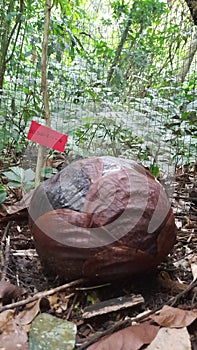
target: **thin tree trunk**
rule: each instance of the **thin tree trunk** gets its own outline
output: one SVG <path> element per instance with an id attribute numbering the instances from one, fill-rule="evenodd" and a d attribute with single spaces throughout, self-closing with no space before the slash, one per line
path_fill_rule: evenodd
<path id="1" fill-rule="evenodd" d="M 2 34 L 0 40 L 1 40 L 0 51 L 0 94 L 2 94 L 4 77 L 6 69 L 6 60 L 9 44 L 8 44 L 10 40 L 9 41 L 9 36 L 11 29 L 11 20 L 6 20 L 6 18 L 10 12 L 14 12 L 14 7 L 15 1 L 10 1 L 6 14 L 3 16 L 1 26 Z M 4 10 L 2 9 L 1 9 L 2 11 Z"/>
<path id="2" fill-rule="evenodd" d="M 196 0 L 185 0 L 189 8 L 194 24 L 197 25 L 197 4 Z"/>
<path id="3" fill-rule="evenodd" d="M 44 29 L 44 33 L 42 47 L 42 57 L 41 61 L 42 77 L 42 83 L 41 81 L 42 88 L 44 107 L 45 115 L 45 119 L 46 125 L 50 127 L 50 112 L 48 96 L 47 79 L 47 66 L 48 46 L 48 40 L 49 34 L 50 20 L 51 8 L 52 8 L 50 0 L 47 0 L 46 3 L 45 16 Z"/>
<path id="4" fill-rule="evenodd" d="M 6 69 L 6 65 L 11 59 L 13 55 L 16 45 L 18 37 L 21 27 L 21 23 L 22 16 L 24 9 L 24 4 L 23 0 L 20 0 L 20 13 L 17 15 L 15 23 L 12 29 L 11 27 L 12 23 L 11 22 L 11 18 L 9 21 L 6 19 L 10 13 L 15 11 L 15 7 L 16 3 L 15 1 L 10 1 L 7 11 L 5 15 L 1 17 L 1 21 L 2 33 L 0 40 L 1 40 L 0 59 L 0 95 L 2 94 L 3 90 L 4 77 L 5 75 Z M 10 54 L 8 58 L 8 51 L 11 40 L 16 32 L 15 42 L 14 42 L 11 54 Z"/>
<path id="5" fill-rule="evenodd" d="M 115 57 L 113 61 L 110 69 L 108 74 L 107 81 L 107 85 L 109 85 L 111 81 L 116 67 L 117 67 L 121 54 L 123 48 L 128 35 L 129 29 L 132 23 L 132 16 L 133 10 L 135 6 L 135 1 L 132 8 L 130 11 L 127 23 L 122 35 L 120 42 L 117 48 Z"/>
<path id="6" fill-rule="evenodd" d="M 186 53 L 182 66 L 179 71 L 178 77 L 178 81 L 182 83 L 183 83 L 189 71 L 195 55 L 197 51 L 197 39 L 195 38 L 194 38 L 189 47 Z"/>
<path id="7" fill-rule="evenodd" d="M 46 0 L 45 9 L 45 14 L 44 31 L 42 47 L 42 51 L 41 68 L 42 79 L 41 83 L 43 98 L 45 117 L 45 123 L 49 128 L 51 123 L 50 118 L 50 110 L 48 97 L 47 78 L 47 67 L 48 45 L 49 29 L 50 25 L 50 17 L 52 5 L 50 0 Z M 38 152 L 36 169 L 35 180 L 35 187 L 37 187 L 40 183 L 42 167 L 43 167 L 44 155 L 45 147 L 41 145 L 39 145 Z"/>

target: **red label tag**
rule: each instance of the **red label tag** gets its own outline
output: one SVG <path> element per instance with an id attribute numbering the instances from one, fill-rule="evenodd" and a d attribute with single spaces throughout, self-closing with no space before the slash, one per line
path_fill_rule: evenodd
<path id="1" fill-rule="evenodd" d="M 44 126 L 34 121 L 32 121 L 27 137 L 28 139 L 32 141 L 61 152 L 63 152 L 65 148 L 68 139 L 68 135 L 64 134 L 61 133 L 51 129 L 51 128 Z"/>

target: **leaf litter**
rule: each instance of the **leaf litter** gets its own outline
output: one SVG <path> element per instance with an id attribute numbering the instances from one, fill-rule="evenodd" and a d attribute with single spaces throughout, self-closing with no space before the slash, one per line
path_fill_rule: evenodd
<path id="1" fill-rule="evenodd" d="M 167 348 L 170 343 L 170 348 L 187 349 L 196 349 L 197 339 L 196 329 L 197 307 L 196 282 L 197 272 L 196 266 L 197 252 L 197 239 L 196 235 L 197 209 L 196 205 L 190 197 L 187 184 L 179 197 L 179 191 L 175 192 L 173 201 L 174 211 L 179 230 L 177 241 L 173 252 L 166 261 L 159 266 L 155 274 L 148 276 L 140 276 L 134 280 L 128 280 L 100 286 L 90 286 L 81 281 L 81 289 L 74 286 L 71 286 L 57 292 L 55 288 L 62 285 L 62 280 L 46 278 L 43 272 L 27 223 L 27 213 L 23 211 L 28 205 L 29 198 L 20 198 L 21 202 L 15 200 L 14 205 L 11 197 L 11 204 L 1 205 L 2 211 L 0 215 L 1 259 L 1 271 L 7 272 L 0 282 L 0 300 L 1 304 L 0 321 L 0 346 L 9 350 L 16 349 L 16 343 L 23 349 L 33 349 L 32 342 L 33 327 L 37 319 L 50 316 L 61 321 L 63 330 L 68 320 L 71 324 L 72 334 L 71 348 L 75 349 L 104 350 L 136 350 L 145 345 L 150 350 Z M 87 319 L 83 317 L 84 310 L 100 303 L 107 302 L 112 299 L 128 297 L 140 293 L 145 301 L 139 305 L 122 309 L 118 307 L 106 313 L 102 313 L 102 307 L 99 314 Z M 7 222 L 11 223 L 9 229 L 10 245 L 5 248 L 5 227 Z M 55 333 L 50 333 L 50 329 L 55 330 L 57 325 L 48 326 L 48 332 L 54 339 Z M 31 302 L 31 297 L 36 296 L 40 291 L 44 295 Z M 51 290 L 55 292 L 47 296 L 43 293 Z M 50 349 L 43 344 L 41 349 Z M 10 305 L 10 309 L 4 310 L 3 308 Z M 38 343 L 40 338 L 36 338 L 36 347 Z M 6 258 L 6 249 L 10 249 Z M 181 177 L 177 180 L 180 186 Z M 41 334 L 47 334 L 47 329 Z M 60 344 L 62 339 L 60 332 Z"/>

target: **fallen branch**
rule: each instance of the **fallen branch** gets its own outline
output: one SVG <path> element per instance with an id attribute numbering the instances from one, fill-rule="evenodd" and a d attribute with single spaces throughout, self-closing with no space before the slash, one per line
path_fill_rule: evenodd
<path id="1" fill-rule="evenodd" d="M 163 303 L 158 307 L 154 309 L 142 314 L 135 317 L 131 318 L 121 321 L 118 322 L 108 329 L 101 333 L 96 334 L 96 335 L 91 337 L 87 342 L 78 348 L 78 350 L 84 350 L 88 348 L 91 345 L 95 343 L 104 337 L 112 334 L 115 332 L 127 327 L 131 326 L 133 322 L 141 322 L 147 320 L 148 320 L 149 316 L 161 310 L 164 305 L 169 305 L 171 306 L 175 304 L 181 297 L 185 295 L 197 286 L 197 277 L 186 289 L 178 294 L 174 297 L 170 298 L 167 302 Z"/>
<path id="2" fill-rule="evenodd" d="M 1 250 L 0 254 L 1 258 L 1 269 L 2 267 L 1 275 L 1 279 L 5 279 L 7 272 L 8 265 L 9 263 L 10 245 L 10 238 L 9 231 L 11 224 L 11 220 L 6 226 L 4 230 L 4 232 L 3 236 L 1 240 Z"/>
<path id="3" fill-rule="evenodd" d="M 46 291 L 40 292 L 32 296 L 14 303 L 5 305 L 0 308 L 0 313 L 3 311 L 25 305 L 34 301 L 48 296 L 64 290 L 75 286 L 85 282 L 85 280 L 83 279 L 80 279 L 73 281 L 63 285 L 57 287 Z"/>
<path id="4" fill-rule="evenodd" d="M 88 306 L 84 309 L 84 312 L 82 316 L 84 318 L 89 318 L 108 313 L 113 312 L 124 309 L 133 307 L 140 304 L 144 303 L 144 298 L 140 295 L 135 295 L 133 294 L 129 296 L 125 296 L 111 299 L 100 302 L 94 305 Z"/>

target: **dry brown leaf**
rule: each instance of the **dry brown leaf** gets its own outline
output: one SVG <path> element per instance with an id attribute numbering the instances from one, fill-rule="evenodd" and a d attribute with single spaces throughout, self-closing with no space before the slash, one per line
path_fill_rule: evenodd
<path id="1" fill-rule="evenodd" d="M 144 344 L 150 344 L 155 337 L 158 331 L 159 331 L 159 327 L 151 325 L 147 322 L 141 324 L 132 326 L 119 331 L 109 336 L 104 338 L 98 342 L 88 347 L 88 350 L 113 350 L 111 349 L 118 350 L 137 350 L 141 348 Z"/>
<path id="2" fill-rule="evenodd" d="M 145 349 L 147 350 L 165 350 L 169 349 L 184 350 L 192 350 L 189 333 L 185 327 L 183 328 L 178 329 L 166 328 L 161 328 L 157 334 L 157 335 L 150 345 Z"/>
<path id="3" fill-rule="evenodd" d="M 2 333 L 3 332 L 5 327 L 9 324 L 9 320 L 12 319 L 13 319 L 14 315 L 14 310 L 9 309 L 9 310 L 4 311 L 0 313 L 0 333 Z"/>
<path id="4" fill-rule="evenodd" d="M 197 263 L 192 263 L 191 266 L 192 273 L 194 281 L 196 278 L 197 280 Z"/>
<path id="5" fill-rule="evenodd" d="M 21 312 L 19 314 L 17 317 L 17 319 L 19 319 L 21 325 L 26 325 L 32 322 L 33 320 L 39 312 L 40 310 L 40 299 L 26 305 L 25 309 Z"/>
<path id="6" fill-rule="evenodd" d="M 0 341 L 1 347 L 0 349 L 11 350 L 21 349 L 24 350 L 28 350 L 28 338 L 26 333 L 24 330 L 16 328 L 14 332 L 9 334 L 1 334 L 0 337 Z"/>
<path id="7" fill-rule="evenodd" d="M 11 350 L 16 350 L 16 348 L 25 350 L 28 349 L 28 344 L 27 346 L 28 338 L 26 332 L 23 330 L 19 322 L 14 317 L 14 311 L 12 310 L 6 310 L 0 314 L 0 349 Z"/>
<path id="8" fill-rule="evenodd" d="M 159 283 L 166 289 L 170 291 L 171 294 L 176 294 L 181 292 L 187 289 L 188 285 L 186 284 L 181 283 L 177 281 L 172 280 L 169 275 L 166 271 L 161 271 L 158 278 Z"/>
<path id="9" fill-rule="evenodd" d="M 161 326 L 165 327 L 180 328 L 187 327 L 197 319 L 197 309 L 189 310 L 183 310 L 178 308 L 174 308 L 166 305 L 161 309 L 159 315 L 154 315 L 150 316 L 155 322 Z"/>
<path id="10" fill-rule="evenodd" d="M 6 207 L 7 214 L 13 214 L 18 212 L 29 207 L 30 202 L 33 194 L 35 190 L 33 189 L 26 193 L 21 200 L 12 205 Z"/>
<path id="11" fill-rule="evenodd" d="M 47 297 L 48 300 L 50 304 L 50 308 L 56 312 L 56 313 L 60 312 L 61 313 L 64 309 L 64 311 L 67 310 L 67 309 L 69 298 L 67 298 L 67 294 L 63 292 L 59 293 L 59 292 Z"/>
<path id="12" fill-rule="evenodd" d="M 49 302 L 50 306 L 51 309 L 53 310 L 57 308 L 58 305 L 59 307 L 59 303 L 60 299 L 59 293 L 55 293 L 55 294 L 48 296 L 47 298 Z"/>
<path id="13" fill-rule="evenodd" d="M 197 277 L 197 256 L 196 254 L 192 254 L 188 257 L 189 263 L 191 267 L 193 278 L 194 281 Z"/>
<path id="14" fill-rule="evenodd" d="M 191 268 L 194 281 L 197 277 L 197 255 L 193 255 L 190 260 Z"/>
<path id="15" fill-rule="evenodd" d="M 5 204 L 1 203 L 0 206 L 0 216 L 3 217 L 7 216 L 7 212 Z"/>

